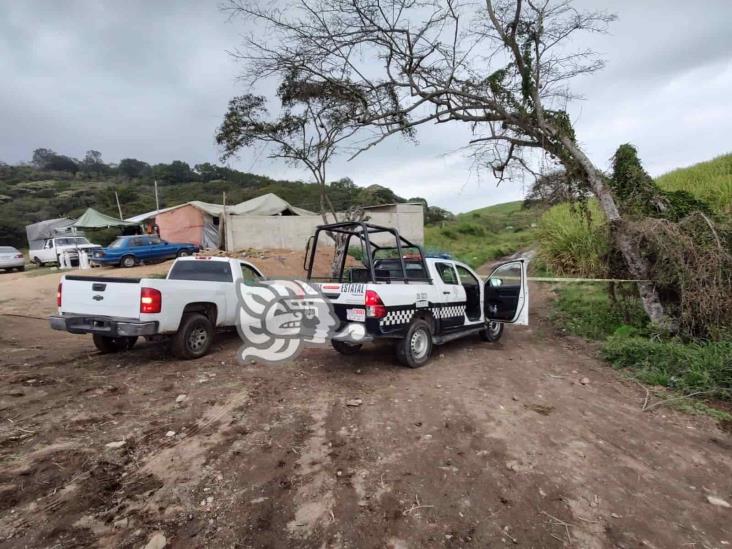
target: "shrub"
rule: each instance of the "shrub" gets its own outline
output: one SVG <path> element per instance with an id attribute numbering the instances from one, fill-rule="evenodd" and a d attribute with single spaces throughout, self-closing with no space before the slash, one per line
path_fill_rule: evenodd
<path id="1" fill-rule="evenodd" d="M 609 250 L 609 239 L 608 228 L 603 215 L 594 201 L 589 201 L 583 211 L 568 204 L 556 205 L 545 212 L 540 219 L 537 234 L 537 242 L 539 246 L 538 256 L 552 271 L 559 275 L 590 277 L 602 277 L 606 275 L 605 259 Z"/>
<path id="2" fill-rule="evenodd" d="M 617 335 L 607 339 L 602 349 L 603 357 L 612 363 L 615 368 L 631 368 L 638 378 L 647 383 L 666 386 L 686 393 L 702 391 L 717 393 L 719 397 L 729 398 L 732 387 L 732 341 L 712 342 L 702 344 L 652 340 L 640 337 L 628 337 Z"/>
<path id="3" fill-rule="evenodd" d="M 558 297 L 554 306 L 553 321 L 569 333 L 590 339 L 602 340 L 616 333 L 644 333 L 647 321 L 646 317 L 637 299 L 632 298 L 620 300 L 614 304 L 610 299 L 605 286 L 593 283 L 573 284 L 558 289 Z M 628 283 L 623 289 L 634 295 L 634 287 Z"/>

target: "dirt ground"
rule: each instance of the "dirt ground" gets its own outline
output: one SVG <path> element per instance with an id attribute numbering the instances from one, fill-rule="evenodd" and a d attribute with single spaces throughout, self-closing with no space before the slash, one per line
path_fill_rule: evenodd
<path id="1" fill-rule="evenodd" d="M 710 496 L 732 502 L 732 437 L 708 418 L 685 415 L 664 407 L 641 413 L 646 391 L 594 358 L 592 348 L 581 341 L 558 336 L 546 320 L 549 292 L 532 287 L 532 326 L 508 328 L 500 343 L 488 344 L 473 336 L 438 348 L 431 363 L 417 371 L 399 367 L 387 345 L 372 345 L 355 357 L 342 357 L 329 348 L 309 348 L 295 362 L 274 366 L 238 363 L 233 356 L 240 343 L 236 334 L 221 334 L 211 355 L 197 361 L 177 362 L 158 344 L 142 342 L 127 354 L 99 355 L 88 337 L 51 331 L 43 318 L 53 311 L 58 273 L 40 276 L 28 273 L 0 275 L 0 546 L 5 547 L 281 547 L 722 547 L 732 545 L 732 509 L 709 503 Z M 295 271 L 298 258 L 274 254 L 253 260 L 269 273 L 284 265 Z M 124 271 L 130 275 L 165 271 L 166 264 Z M 362 399 L 360 406 L 346 405 L 351 399 Z"/>

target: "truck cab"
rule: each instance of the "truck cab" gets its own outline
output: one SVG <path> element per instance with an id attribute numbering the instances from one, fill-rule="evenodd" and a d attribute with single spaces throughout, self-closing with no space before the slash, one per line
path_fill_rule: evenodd
<path id="1" fill-rule="evenodd" d="M 85 236 L 58 236 L 45 239 L 41 248 L 29 250 L 30 260 L 40 266 L 50 263 L 59 263 L 61 254 L 67 252 L 72 260 L 77 260 L 79 249 L 91 254 L 94 249 L 102 249 L 99 245 L 91 243 Z"/>
<path id="2" fill-rule="evenodd" d="M 394 338 L 398 359 L 408 366 L 417 367 L 427 363 L 433 346 L 471 334 L 480 334 L 486 341 L 496 341 L 501 337 L 505 324 L 528 324 L 529 295 L 526 280 L 526 261 L 522 259 L 511 260 L 497 266 L 488 278 L 483 279 L 468 265 L 452 259 L 425 257 L 421 248 L 401 237 L 395 229 L 360 223 L 343 223 L 320 226 L 313 237 L 314 244 L 308 243 L 305 267 L 309 278 L 332 303 L 335 313 L 342 324 L 364 323 L 368 339 Z M 362 264 L 348 266 L 344 255 L 337 276 L 316 276 L 314 259 L 319 237 L 339 232 L 347 235 L 346 246 L 350 246 L 353 239 L 359 245 L 355 248 Z M 354 342 L 333 340 L 333 345 L 339 352 L 348 353 L 358 350 L 361 345 Z M 346 328 L 342 333 L 352 333 Z"/>

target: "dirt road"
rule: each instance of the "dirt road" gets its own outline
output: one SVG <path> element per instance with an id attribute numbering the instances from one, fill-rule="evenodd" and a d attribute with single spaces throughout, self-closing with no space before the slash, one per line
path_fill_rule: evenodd
<path id="1" fill-rule="evenodd" d="M 149 547 L 233 546 L 240 547 L 724 547 L 732 542 L 732 510 L 708 503 L 708 495 L 732 502 L 732 437 L 707 418 L 690 417 L 661 407 L 650 413 L 639 412 L 646 392 L 593 358 L 585 344 L 557 336 L 544 318 L 548 296 L 534 287 L 532 327 L 508 329 L 500 344 L 486 344 L 476 337 L 441 346 L 428 366 L 414 371 L 398 366 L 387 346 L 372 346 L 356 357 L 345 358 L 329 349 L 308 349 L 296 362 L 279 366 L 239 365 L 233 358 L 239 343 L 236 335 L 220 336 L 214 353 L 200 361 L 176 362 L 158 345 L 143 343 L 124 355 L 97 355 L 89 339 L 50 331 L 43 320 L 0 315 L 0 543 L 3 547 L 72 546 Z M 49 303 L 56 284 L 37 282 Z M 4 285 L 0 300 L 14 301 Z M 361 406 L 347 406 L 350 399 L 362 399 Z"/>

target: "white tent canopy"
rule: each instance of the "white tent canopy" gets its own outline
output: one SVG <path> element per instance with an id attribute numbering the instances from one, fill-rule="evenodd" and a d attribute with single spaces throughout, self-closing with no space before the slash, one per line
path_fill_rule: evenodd
<path id="1" fill-rule="evenodd" d="M 288 215 L 316 215 L 315 213 L 293 206 L 272 192 L 250 200 L 226 207 L 226 213 L 230 215 L 252 215 L 265 216 Z M 153 218 L 159 214 L 190 205 L 214 217 L 219 217 L 223 214 L 224 206 L 220 204 L 215 204 L 198 201 L 190 201 L 182 204 L 158 210 L 147 212 L 127 219 L 126 221 L 137 223 Z"/>

